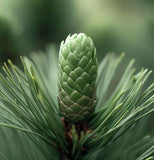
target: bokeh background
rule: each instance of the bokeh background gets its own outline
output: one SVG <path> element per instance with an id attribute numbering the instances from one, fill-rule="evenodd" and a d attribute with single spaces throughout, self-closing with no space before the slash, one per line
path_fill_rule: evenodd
<path id="1" fill-rule="evenodd" d="M 56 0 L 0 0 L 0 58 L 1 62 L 8 58 L 15 59 L 21 55 L 28 55 L 31 51 L 44 50 L 49 43 L 54 43 L 58 46 L 63 39 L 65 39 L 68 34 L 83 32 L 92 37 L 96 45 L 98 56 L 103 57 L 108 52 L 113 51 L 117 54 L 121 54 L 121 52 L 126 52 L 127 59 L 135 58 L 138 66 L 148 67 L 150 69 L 154 69 L 154 0 L 97 0 L 93 1 L 89 0 L 68 0 L 66 1 Z"/>
<path id="2" fill-rule="evenodd" d="M 20 65 L 19 55 L 28 55 L 34 51 L 36 52 L 40 50 L 45 51 L 47 46 L 54 43 L 58 49 L 61 42 L 69 34 L 84 32 L 93 39 L 97 50 L 98 59 L 99 61 L 109 52 L 114 52 L 119 56 L 122 52 L 126 53 L 125 59 L 123 63 L 124 68 L 120 68 L 118 72 L 125 68 L 130 59 L 135 58 L 136 60 L 135 66 L 138 70 L 144 67 L 154 71 L 154 0 L 0 0 L 0 67 L 8 58 L 18 65 Z M 0 153 L 6 155 L 12 159 L 20 160 L 23 159 L 23 154 L 30 159 L 35 159 L 33 154 L 38 153 L 38 159 L 42 156 L 41 154 L 22 133 L 16 131 L 0 127 Z M 139 137 L 146 134 L 146 133 L 154 135 L 154 115 L 151 114 L 148 118 L 144 118 L 141 122 L 140 128 L 136 130 Z M 147 86 L 154 80 L 154 72 L 151 76 L 148 80 Z M 133 131 L 131 138 L 136 138 Z M 35 149 L 34 153 L 30 151 Z M 126 146 L 128 145 L 126 141 Z"/>
<path id="3" fill-rule="evenodd" d="M 45 50 L 47 46 L 53 43 L 58 47 L 59 47 L 61 41 L 65 39 L 68 34 L 83 32 L 90 36 L 94 41 L 99 59 L 100 60 L 109 52 L 114 52 L 117 54 L 126 53 L 126 57 L 124 63 L 129 61 L 132 57 L 136 59 L 136 67 L 139 68 L 144 67 L 153 70 L 154 68 L 154 0 L 78 0 L 15 0 L 0 0 L 0 62 L 1 64 L 9 58 L 15 63 L 19 63 L 19 55 L 29 55 L 32 51 Z M 154 77 L 154 73 L 149 80 L 149 83 L 153 81 Z"/>

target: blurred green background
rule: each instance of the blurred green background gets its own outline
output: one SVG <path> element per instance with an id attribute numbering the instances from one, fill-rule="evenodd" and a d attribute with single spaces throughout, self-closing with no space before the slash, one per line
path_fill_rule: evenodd
<path id="1" fill-rule="evenodd" d="M 84 32 L 93 39 L 97 50 L 99 61 L 109 52 L 114 52 L 117 54 L 126 53 L 126 57 L 124 63 L 129 61 L 132 57 L 136 59 L 136 66 L 139 70 L 142 67 L 148 68 L 154 71 L 154 0 L 81 0 L 10 0 L 0 0 L 0 65 L 9 58 L 15 63 L 19 64 L 19 55 L 27 55 L 34 51 L 45 50 L 47 46 L 53 43 L 59 48 L 61 41 L 65 39 L 68 34 Z M 145 126 L 152 129 L 150 132 L 154 134 L 153 130 L 154 130 L 153 122 L 154 116 L 151 116 L 149 126 Z M 150 77 L 149 83 L 153 82 L 154 74 Z"/>
<path id="2" fill-rule="evenodd" d="M 121 52 L 127 52 L 126 58 L 136 58 L 138 66 L 148 67 L 150 69 L 154 68 L 153 59 L 154 61 L 154 0 L 97 0 L 93 1 L 87 0 L 69 0 L 65 1 L 57 0 L 56 1 L 52 0 L 0 0 L 0 59 L 2 63 L 5 59 L 10 58 L 15 61 L 19 55 L 25 55 L 30 53 L 31 51 L 44 50 L 48 44 L 53 43 L 57 44 L 58 47 L 60 43 L 70 33 L 72 34 L 76 32 L 84 32 L 93 38 L 97 49 L 98 56 L 101 58 L 108 52 L 113 51 L 117 54 L 121 54 Z"/>

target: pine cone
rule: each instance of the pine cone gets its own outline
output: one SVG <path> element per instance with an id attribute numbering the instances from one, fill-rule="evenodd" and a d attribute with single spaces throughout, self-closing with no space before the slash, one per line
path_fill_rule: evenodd
<path id="1" fill-rule="evenodd" d="M 86 119 L 94 110 L 94 109 L 96 102 L 96 84 L 95 84 L 97 73 L 97 65 L 96 50 L 94 46 L 93 42 L 91 38 L 82 33 L 78 34 L 75 34 L 71 36 L 69 35 L 66 39 L 64 43 L 64 41 L 61 43 L 59 55 L 59 72 L 58 93 L 58 97 L 61 115 L 67 119 L 71 122 L 78 122 Z"/>

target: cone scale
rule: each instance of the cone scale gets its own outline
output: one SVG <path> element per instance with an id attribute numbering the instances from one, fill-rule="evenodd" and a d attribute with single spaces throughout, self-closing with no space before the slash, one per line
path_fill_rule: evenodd
<path id="1" fill-rule="evenodd" d="M 66 39 L 64 43 L 64 40 L 61 44 L 59 54 L 59 63 L 58 86 L 58 98 L 60 110 L 60 114 L 66 119 L 71 122 L 80 122 L 87 119 L 91 114 L 94 110 L 96 102 L 96 85 L 97 67 L 96 48 L 95 50 L 94 44 L 91 38 L 82 33 L 78 34 L 75 34 L 71 36 L 69 35 Z"/>

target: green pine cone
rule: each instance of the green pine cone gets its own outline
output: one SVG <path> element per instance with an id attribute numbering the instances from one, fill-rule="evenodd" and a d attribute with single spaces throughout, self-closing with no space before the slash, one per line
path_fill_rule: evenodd
<path id="1" fill-rule="evenodd" d="M 58 87 L 58 97 L 61 115 L 67 119 L 71 122 L 78 122 L 86 119 L 94 110 L 94 109 L 96 102 L 96 85 L 97 67 L 96 48 L 95 50 L 94 44 L 91 38 L 82 33 L 78 34 L 75 34 L 71 36 L 69 35 L 66 39 L 64 43 L 64 40 L 61 44 L 59 54 L 59 75 L 58 80 L 59 78 Z"/>

